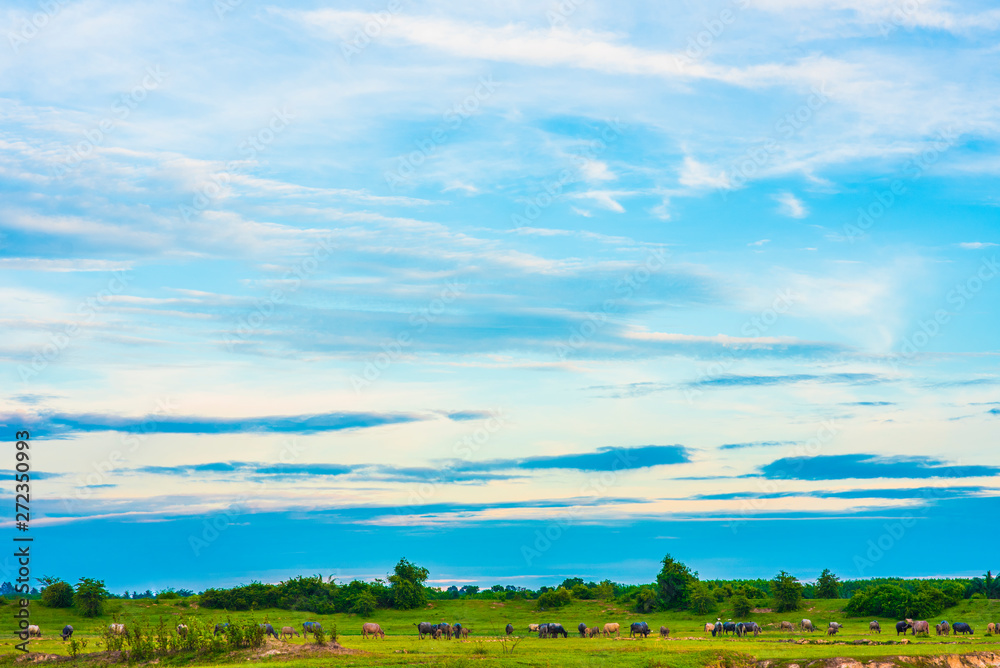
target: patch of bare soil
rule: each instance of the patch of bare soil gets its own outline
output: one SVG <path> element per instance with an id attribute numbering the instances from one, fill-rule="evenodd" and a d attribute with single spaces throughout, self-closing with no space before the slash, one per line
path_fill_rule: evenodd
<path id="1" fill-rule="evenodd" d="M 344 647 L 335 641 L 329 641 L 322 646 L 312 642 L 301 644 L 294 643 L 268 638 L 265 647 L 255 650 L 247 656 L 249 660 L 271 657 L 290 658 L 302 658 L 320 656 L 358 654 L 363 654 L 363 651 Z"/>
<path id="2" fill-rule="evenodd" d="M 993 652 L 977 652 L 966 654 L 953 654 L 930 656 L 888 656 L 864 662 L 852 658 L 838 657 L 814 660 L 804 664 L 792 663 L 784 665 L 784 668 L 993 668 L 1000 667 L 1000 654 Z M 775 668 L 777 664 L 773 660 L 758 661 L 755 668 Z"/>

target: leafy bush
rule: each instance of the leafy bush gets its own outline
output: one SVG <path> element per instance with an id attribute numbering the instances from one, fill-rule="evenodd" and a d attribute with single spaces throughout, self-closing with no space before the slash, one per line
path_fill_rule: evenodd
<path id="1" fill-rule="evenodd" d="M 774 600 L 774 609 L 778 612 L 783 612 L 798 610 L 801 602 L 802 586 L 795 577 L 782 570 L 771 582 L 771 589 Z"/>
<path id="2" fill-rule="evenodd" d="M 51 608 L 68 608 L 72 606 L 74 601 L 74 592 L 73 588 L 70 584 L 63 581 L 56 581 L 45 588 L 42 592 L 41 597 L 41 601 L 44 606 Z"/>
<path id="3" fill-rule="evenodd" d="M 845 608 L 847 614 L 853 616 L 874 616 L 893 617 L 898 619 L 909 618 L 926 618 L 934 616 L 943 610 L 959 603 L 962 599 L 956 588 L 951 588 L 946 592 L 927 584 L 917 583 L 915 591 L 909 591 L 896 585 L 880 584 L 854 593 Z"/>
<path id="4" fill-rule="evenodd" d="M 571 602 L 571 595 L 569 591 L 561 587 L 555 590 L 550 590 L 542 594 L 537 600 L 536 606 L 539 610 L 544 609 L 558 608 L 566 605 Z"/>
<path id="5" fill-rule="evenodd" d="M 732 597 L 731 601 L 733 608 L 733 614 L 735 618 L 744 618 L 748 617 L 753 607 L 751 601 L 746 596 L 740 595 Z"/>
<path id="6" fill-rule="evenodd" d="M 77 585 L 74 600 L 76 606 L 84 617 L 94 617 L 101 616 L 104 612 L 104 603 L 108 595 L 103 581 L 84 577 L 80 579 Z"/>
<path id="7" fill-rule="evenodd" d="M 592 598 L 592 593 L 590 589 L 586 585 L 582 584 L 576 584 L 571 590 L 572 597 L 577 599 L 584 600 Z"/>

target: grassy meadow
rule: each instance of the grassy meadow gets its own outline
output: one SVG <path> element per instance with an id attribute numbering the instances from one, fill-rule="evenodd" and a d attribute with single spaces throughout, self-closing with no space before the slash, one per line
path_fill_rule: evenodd
<path id="1" fill-rule="evenodd" d="M 300 629 L 304 620 L 320 621 L 328 631 L 336 624 L 339 644 L 362 653 L 338 654 L 307 652 L 306 639 L 298 636 L 287 642 L 270 640 L 263 652 L 242 651 L 198 657 L 185 652 L 158 660 L 169 665 L 215 665 L 248 660 L 308 665 L 380 666 L 422 664 L 464 666 L 673 666 L 737 666 L 768 658 L 784 665 L 828 657 L 852 657 L 860 660 L 897 655 L 935 655 L 989 651 L 1000 652 L 1000 636 L 985 634 L 987 621 L 1000 621 L 1000 601 L 967 600 L 939 615 L 942 620 L 970 622 L 976 633 L 970 637 L 907 637 L 908 644 L 854 644 L 855 640 L 898 641 L 892 619 L 880 619 L 882 635 L 868 635 L 868 619 L 845 618 L 841 611 L 847 600 L 805 600 L 803 609 L 793 614 L 755 613 L 749 617 L 765 629 L 759 638 L 713 638 L 704 632 L 704 624 L 720 616 L 724 621 L 731 616 L 725 609 L 705 617 L 687 613 L 655 613 L 644 615 L 619 609 L 601 601 L 576 601 L 556 611 L 537 612 L 534 601 L 506 601 L 464 600 L 434 601 L 421 611 L 378 610 L 369 620 L 348 614 L 321 615 L 275 609 L 234 613 L 181 605 L 179 600 L 140 600 L 108 602 L 125 625 L 145 619 L 155 627 L 162 616 L 169 626 L 197 620 L 201 625 L 247 619 Z M 82 618 L 74 609 L 48 609 L 33 601 L 32 622 L 40 626 L 44 637 L 31 643 L 31 651 L 68 656 L 68 646 L 57 635 L 64 624 L 74 625 L 74 638 L 88 642 L 77 662 L 89 663 L 102 649 L 101 632 L 113 620 L 110 614 L 94 619 Z M 460 623 L 471 630 L 468 640 L 417 640 L 416 623 L 420 621 Z M 621 639 L 585 639 L 577 636 L 576 627 L 582 621 L 590 626 L 619 621 L 623 630 Z M 568 639 L 540 639 L 528 632 L 528 623 L 559 622 L 571 633 Z M 13 647 L 17 643 L 12 624 L 0 642 L 0 662 L 11 663 L 20 653 Z M 781 620 L 797 622 L 803 617 L 810 618 L 819 630 L 813 633 L 778 631 Z M 628 623 L 644 619 L 654 632 L 648 639 L 628 639 Z M 366 621 L 377 621 L 386 632 L 386 639 L 361 639 L 361 624 Z M 498 642 L 508 621 L 522 639 L 515 644 Z M 846 625 L 835 638 L 824 634 L 829 621 L 838 621 Z M 670 628 L 670 638 L 662 641 L 656 633 L 662 624 Z M 8 621 L 14 606 L 0 608 Z"/>

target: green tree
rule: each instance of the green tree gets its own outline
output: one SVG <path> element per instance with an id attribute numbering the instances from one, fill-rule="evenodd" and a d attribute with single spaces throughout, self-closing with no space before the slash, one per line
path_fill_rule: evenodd
<path id="1" fill-rule="evenodd" d="M 571 603 L 571 593 L 566 589 L 561 587 L 554 590 L 550 590 L 543 593 L 538 597 L 536 605 L 538 609 L 549 609 L 558 608 Z"/>
<path id="2" fill-rule="evenodd" d="M 94 617 L 101 616 L 103 612 L 104 601 L 108 598 L 108 594 L 103 581 L 90 578 L 82 577 L 77 584 L 74 599 L 75 604 L 83 616 L 88 617 Z"/>
<path id="3" fill-rule="evenodd" d="M 697 574 L 693 574 L 687 566 L 680 562 L 675 560 L 668 554 L 662 560 L 662 568 L 657 577 L 657 588 L 656 593 L 660 603 L 665 609 L 676 609 L 688 607 L 691 586 L 697 581 Z"/>
<path id="4" fill-rule="evenodd" d="M 615 590 L 614 585 L 611 581 L 606 579 L 599 584 L 594 590 L 595 597 L 602 600 L 608 600 L 614 597 Z"/>
<path id="5" fill-rule="evenodd" d="M 402 558 L 395 567 L 394 574 L 389 576 L 388 580 L 391 584 L 394 606 L 398 609 L 404 610 L 420 608 L 426 606 L 426 595 L 423 584 L 429 576 L 429 571 L 425 568 L 419 567 Z"/>
<path id="6" fill-rule="evenodd" d="M 370 617 L 376 609 L 376 600 L 373 594 L 369 591 L 362 591 L 355 599 L 350 611 L 363 617 Z"/>
<path id="7" fill-rule="evenodd" d="M 828 569 L 824 569 L 816 582 L 816 598 L 831 599 L 840 598 L 839 585 L 840 581 L 839 577 L 834 574 Z"/>
<path id="8" fill-rule="evenodd" d="M 711 591 L 701 582 L 695 582 L 692 587 L 690 593 L 690 605 L 692 609 L 700 614 L 704 614 L 710 612 L 715 609 L 716 605 L 715 599 Z"/>
<path id="9" fill-rule="evenodd" d="M 73 588 L 70 584 L 60 580 L 56 580 L 48 584 L 41 593 L 41 601 L 44 606 L 51 608 L 68 608 L 72 606 L 74 601 L 74 592 Z"/>
<path id="10" fill-rule="evenodd" d="M 637 593 L 635 597 L 635 611 L 642 613 L 648 613 L 656 609 L 657 605 L 657 593 L 651 587 L 642 587 Z"/>
<path id="11" fill-rule="evenodd" d="M 782 570 L 771 582 L 771 590 L 774 600 L 774 609 L 779 612 L 793 611 L 799 609 L 802 595 L 802 586 L 795 577 Z"/>
<path id="12" fill-rule="evenodd" d="M 753 607 L 752 602 L 745 596 L 740 594 L 733 597 L 731 601 L 733 608 L 733 616 L 738 619 L 748 617 Z"/>
<path id="13" fill-rule="evenodd" d="M 582 583 L 572 587 L 571 592 L 573 598 L 583 600 L 592 598 L 592 590 Z"/>

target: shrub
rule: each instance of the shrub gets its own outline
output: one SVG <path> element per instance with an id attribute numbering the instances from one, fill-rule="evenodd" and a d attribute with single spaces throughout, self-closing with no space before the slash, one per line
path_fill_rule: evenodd
<path id="1" fill-rule="evenodd" d="M 753 607 L 751 601 L 746 596 L 740 595 L 732 597 L 733 614 L 735 618 L 746 618 L 750 613 Z"/>
<path id="2" fill-rule="evenodd" d="M 44 606 L 51 608 L 68 608 L 72 606 L 74 601 L 74 591 L 71 585 L 63 581 L 58 581 L 51 584 L 44 589 L 41 595 L 41 601 Z"/>
<path id="3" fill-rule="evenodd" d="M 801 602 L 802 586 L 795 577 L 782 570 L 771 582 L 771 589 L 774 600 L 774 607 L 777 612 L 783 612 L 798 610 Z"/>
<path id="4" fill-rule="evenodd" d="M 80 579 L 76 588 L 74 599 L 76 606 L 84 617 L 94 617 L 101 616 L 104 612 L 104 603 L 107 597 L 108 593 L 105 588 L 103 581 L 84 577 Z"/>
<path id="5" fill-rule="evenodd" d="M 357 596 L 351 609 L 352 613 L 358 614 L 364 617 L 370 617 L 376 608 L 376 598 L 369 592 L 365 591 Z"/>
<path id="6" fill-rule="evenodd" d="M 578 599 L 584 600 L 592 598 L 592 592 L 586 585 L 582 584 L 576 584 L 571 590 L 572 597 Z"/>
<path id="7" fill-rule="evenodd" d="M 569 591 L 564 588 L 560 588 L 556 590 L 551 590 L 544 593 L 537 599 L 536 608 L 541 609 L 558 608 L 566 605 L 571 602 L 571 596 Z"/>

